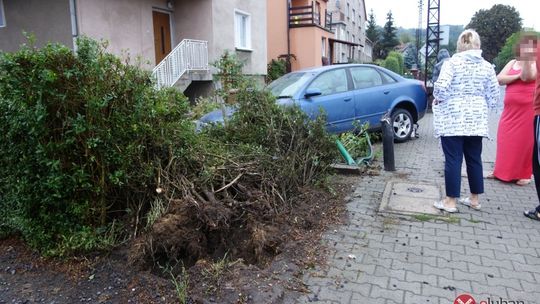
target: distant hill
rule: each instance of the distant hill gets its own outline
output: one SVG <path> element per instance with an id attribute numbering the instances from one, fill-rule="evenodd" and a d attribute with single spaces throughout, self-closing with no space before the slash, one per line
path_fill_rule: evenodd
<path id="1" fill-rule="evenodd" d="M 441 46 L 441 48 L 447 48 L 451 53 L 455 52 L 456 44 L 459 34 L 463 31 L 464 27 L 463 25 L 450 25 L 450 29 L 449 44 L 448 46 Z M 400 27 L 397 30 L 397 34 L 398 38 L 402 37 L 403 35 L 411 37 L 413 42 L 415 41 L 416 33 L 416 29 L 407 29 Z M 421 35 L 421 39 L 422 45 L 425 40 L 426 30 L 422 29 Z"/>

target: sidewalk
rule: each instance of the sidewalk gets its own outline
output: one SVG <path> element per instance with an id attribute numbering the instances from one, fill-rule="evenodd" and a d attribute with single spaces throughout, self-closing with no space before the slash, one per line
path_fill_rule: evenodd
<path id="1" fill-rule="evenodd" d="M 413 216 L 378 213 L 386 183 L 392 180 L 402 180 L 409 183 L 427 183 L 444 186 L 443 154 L 433 134 L 431 113 L 427 115 L 420 123 L 420 138 L 403 144 L 395 145 L 397 171 L 392 173 L 382 171 L 380 176 L 364 176 L 359 178 L 356 190 L 348 202 L 349 223 L 327 233 L 322 239 L 332 248 L 327 267 L 319 268 L 306 273 L 305 280 L 311 291 L 299 299 L 298 303 L 407 303 L 452 304 L 458 295 L 465 293 L 472 295 L 478 304 L 482 301 L 523 301 L 528 304 L 540 303 L 540 223 L 526 218 L 522 215 L 523 210 L 530 209 L 538 204 L 533 183 L 523 187 L 494 180 L 485 180 L 485 194 L 481 196 L 482 208 L 480 212 L 461 207 L 459 213 L 442 221 L 431 218 L 419 220 Z M 495 158 L 495 141 L 485 139 L 483 155 L 484 171 L 491 171 Z M 469 193 L 467 178 L 462 178 L 462 195 Z M 490 121 L 492 135 L 496 132 L 497 114 Z"/>

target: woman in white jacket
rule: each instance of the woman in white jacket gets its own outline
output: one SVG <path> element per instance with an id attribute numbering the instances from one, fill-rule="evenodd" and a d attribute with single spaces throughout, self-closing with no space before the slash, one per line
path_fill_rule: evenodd
<path id="1" fill-rule="evenodd" d="M 481 207 L 478 195 L 484 192 L 482 163 L 481 159 L 482 145 L 482 138 L 488 136 L 488 107 L 495 107 L 499 99 L 499 87 L 495 72 L 491 64 L 482 58 L 480 47 L 481 43 L 479 35 L 473 30 L 467 29 L 460 34 L 457 43 L 457 53 L 444 63 L 439 77 L 434 86 L 434 95 L 435 99 L 433 105 L 435 136 L 440 137 L 443 151 L 445 156 L 445 178 L 446 198 L 440 201 L 435 202 L 434 206 L 438 209 L 450 212 L 457 212 L 456 203 L 460 196 L 461 176 L 461 168 L 463 157 L 465 156 L 468 178 L 471 194 L 469 198 L 460 199 L 459 202 L 477 210 Z"/>

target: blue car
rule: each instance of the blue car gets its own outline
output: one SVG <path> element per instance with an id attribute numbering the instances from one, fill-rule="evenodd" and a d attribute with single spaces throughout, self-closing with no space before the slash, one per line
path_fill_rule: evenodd
<path id="1" fill-rule="evenodd" d="M 427 108 L 427 94 L 422 82 L 404 78 L 393 72 L 378 66 L 366 64 L 347 64 L 345 65 L 336 65 L 305 69 L 287 74 L 268 85 L 267 89 L 275 95 L 279 104 L 285 105 L 296 104 L 311 118 L 317 117 L 322 111 L 326 114 L 328 131 L 332 133 L 341 133 L 354 130 L 357 124 L 353 122 L 369 123 L 370 129 L 376 129 L 381 127 L 380 120 L 385 113 L 390 112 L 396 142 L 404 142 L 410 138 L 415 123 L 424 116 Z M 223 120 L 223 111 L 219 110 L 209 113 L 202 117 L 200 122 L 204 124 Z M 234 110 L 228 109 L 226 115 L 231 115 Z"/>

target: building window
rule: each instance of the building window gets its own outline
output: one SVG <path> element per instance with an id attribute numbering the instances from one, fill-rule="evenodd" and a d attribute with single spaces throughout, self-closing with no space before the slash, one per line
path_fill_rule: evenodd
<path id="1" fill-rule="evenodd" d="M 4 9 L 3 0 L 0 0 L 0 27 L 4 27 L 6 26 L 6 22 L 5 18 Z"/>
<path id="2" fill-rule="evenodd" d="M 326 57 L 326 38 L 324 37 L 322 37 L 321 44 L 322 42 L 321 47 L 321 52 L 323 57 Z"/>
<path id="3" fill-rule="evenodd" d="M 251 18 L 250 14 L 237 10 L 235 10 L 235 48 L 240 49 L 251 50 Z"/>

